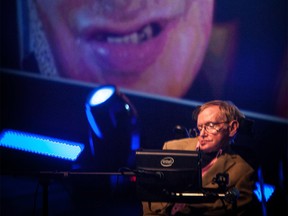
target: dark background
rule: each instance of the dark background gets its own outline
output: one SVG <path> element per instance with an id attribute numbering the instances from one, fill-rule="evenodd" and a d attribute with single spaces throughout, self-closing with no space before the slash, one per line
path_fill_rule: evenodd
<path id="1" fill-rule="evenodd" d="M 239 32 L 238 47 L 235 62 L 223 90 L 225 94 L 219 95 L 218 99 L 231 100 L 244 112 L 248 118 L 254 120 L 253 138 L 244 136 L 238 137 L 255 152 L 252 158 L 257 158 L 262 168 L 264 181 L 277 187 L 267 204 L 269 215 L 273 215 L 275 209 L 287 211 L 287 157 L 288 131 L 287 124 L 287 75 L 287 59 L 287 8 L 287 4 L 285 0 L 268 1 L 238 1 L 218 0 L 216 4 L 215 23 L 221 24 L 235 20 L 239 21 Z M 0 80 L 1 106 L 1 129 L 10 128 L 81 142 L 86 145 L 84 155 L 88 154 L 88 123 L 86 119 L 84 105 L 88 95 L 96 86 L 64 80 L 50 80 L 40 77 L 36 74 L 23 72 L 19 60 L 19 52 L 16 7 L 15 1 L 1 1 L 0 62 L 2 67 Z M 119 183 L 114 189 L 109 183 L 109 177 L 95 177 L 79 175 L 74 177 L 66 178 L 59 176 L 53 176 L 49 183 L 49 211 L 51 215 L 114 215 L 122 212 L 127 215 L 137 215 L 141 210 L 139 202 L 135 197 L 134 184 L 125 179 L 123 184 Z M 173 127 L 178 124 L 190 128 L 194 127 L 191 117 L 192 111 L 199 102 L 215 99 L 208 84 L 206 75 L 201 75 L 197 78 L 196 83 L 186 97 L 189 101 L 175 100 L 168 100 L 152 96 L 145 96 L 124 91 L 137 109 L 141 126 L 141 146 L 145 148 L 162 148 L 163 142 L 173 138 Z M 25 170 L 29 167 L 46 168 L 52 166 L 63 170 L 71 166 L 61 161 L 29 155 L 24 155 L 13 152 L 5 152 L 2 148 L 0 154 L 1 162 L 1 204 L 0 215 L 40 215 L 42 211 L 43 183 L 42 178 L 25 174 Z M 14 173 L 8 173 L 15 168 L 24 171 L 20 176 Z M 117 149 L 120 155 L 122 149 Z"/>

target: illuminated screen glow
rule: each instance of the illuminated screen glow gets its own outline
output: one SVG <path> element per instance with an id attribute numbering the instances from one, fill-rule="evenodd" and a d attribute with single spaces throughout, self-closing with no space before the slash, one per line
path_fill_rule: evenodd
<path id="1" fill-rule="evenodd" d="M 6 130 L 1 133 L 0 138 L 0 146 L 33 153 L 64 159 L 69 160 L 75 161 L 83 150 L 84 146 L 83 144 L 69 141 L 40 135 L 23 132 L 12 130 Z"/>
<path id="2" fill-rule="evenodd" d="M 287 118 L 286 87 L 285 71 L 282 66 L 287 64 L 286 55 L 287 33 L 286 16 L 286 12 L 283 8 L 285 1 L 270 7 L 271 1 L 254 1 L 250 4 L 234 4 L 229 1 L 208 1 L 202 2 L 188 0 L 176 1 L 139 0 L 132 3 L 125 1 L 121 3 L 96 1 L 74 0 L 63 0 L 61 4 L 51 4 L 50 1 L 17 0 L 17 10 L 18 44 L 19 50 L 15 49 L 15 60 L 18 55 L 22 56 L 17 64 L 25 66 L 24 70 L 31 72 L 31 68 L 43 76 L 68 78 L 96 84 L 107 85 L 112 84 L 122 88 L 145 93 L 204 102 L 216 98 L 226 98 L 234 102 L 237 106 L 258 112 L 271 114 Z M 15 41 L 9 31 L 2 33 L 6 36 L 5 47 L 9 52 L 11 43 Z M 272 14 L 278 14 L 273 17 L 274 22 L 262 22 Z M 199 86 L 211 86 L 209 91 Z M 262 11 L 257 13 L 251 8 L 258 8 Z M 247 17 L 252 17 L 255 22 L 251 22 Z M 268 47 L 267 39 L 273 43 Z M 277 28 L 271 32 L 265 30 Z M 101 102 L 90 101 L 96 104 Z M 67 8 L 63 12 L 62 7 Z M 204 17 L 202 11 L 206 12 Z"/>

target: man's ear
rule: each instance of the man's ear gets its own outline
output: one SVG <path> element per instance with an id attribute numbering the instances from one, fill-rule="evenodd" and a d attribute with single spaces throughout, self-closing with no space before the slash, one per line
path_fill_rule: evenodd
<path id="1" fill-rule="evenodd" d="M 234 120 L 230 122 L 229 127 L 229 135 L 230 137 L 234 137 L 236 134 L 239 127 L 239 122 L 235 120 Z"/>

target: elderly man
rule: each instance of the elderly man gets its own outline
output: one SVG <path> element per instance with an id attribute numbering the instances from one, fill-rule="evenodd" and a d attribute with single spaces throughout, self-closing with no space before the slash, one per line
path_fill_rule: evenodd
<path id="1" fill-rule="evenodd" d="M 232 151 L 230 144 L 233 142 L 239 128 L 240 119 L 245 118 L 243 114 L 239 111 L 237 107 L 227 102 L 218 100 L 207 102 L 194 111 L 194 116 L 197 121 L 198 138 L 187 138 L 165 142 L 163 149 L 188 150 L 195 150 L 199 149 L 203 152 L 202 157 L 202 184 L 203 188 L 217 188 L 218 186 L 214 181 L 217 174 L 221 173 L 225 173 L 229 175 L 229 180 L 227 188 L 236 188 L 239 192 L 236 209 L 232 203 L 222 199 L 217 199 L 213 202 L 205 202 L 205 198 L 201 203 L 158 203 L 143 202 L 143 211 L 144 215 L 230 215 L 234 214 L 239 215 L 243 215 L 249 211 L 253 202 L 253 192 L 255 180 L 255 170 L 239 155 Z"/>

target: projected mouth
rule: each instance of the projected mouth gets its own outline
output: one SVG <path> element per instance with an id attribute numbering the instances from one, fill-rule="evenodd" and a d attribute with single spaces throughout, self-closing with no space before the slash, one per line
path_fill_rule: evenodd
<path id="1" fill-rule="evenodd" d="M 115 25 L 108 25 L 104 29 L 103 27 L 91 26 L 84 30 L 84 41 L 88 47 L 88 52 L 91 52 L 93 60 L 91 62 L 96 63 L 101 69 L 105 75 L 106 82 L 115 83 L 124 75 L 129 75 L 132 83 L 136 81 L 132 79 L 138 79 L 138 75 L 142 73 L 148 67 L 156 61 L 164 48 L 168 32 L 172 30 L 169 26 L 167 20 L 157 20 L 159 21 L 142 22 L 142 25 L 125 25 L 119 26 Z M 123 82 L 127 83 L 129 79 L 123 78 Z"/>
<path id="2" fill-rule="evenodd" d="M 159 24 L 155 23 L 151 23 L 147 25 L 146 25 L 138 30 L 135 31 L 130 33 L 124 34 L 118 34 L 107 32 L 103 32 L 97 33 L 93 36 L 90 37 L 90 39 L 94 38 L 96 41 L 101 42 L 111 43 L 118 44 L 138 44 L 146 41 L 160 34 L 161 30 L 161 26 Z"/>

